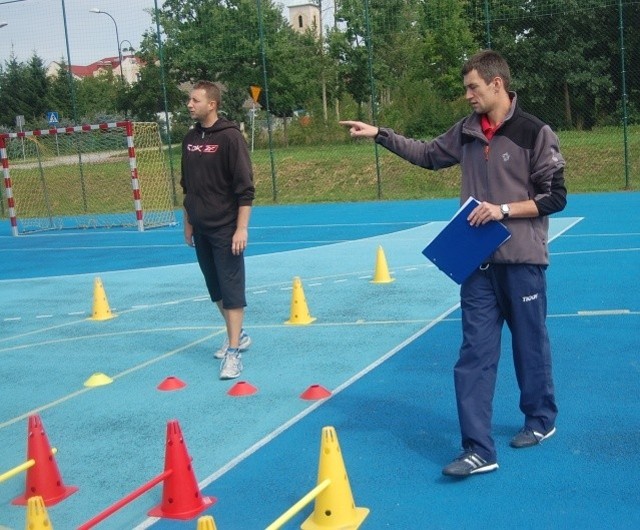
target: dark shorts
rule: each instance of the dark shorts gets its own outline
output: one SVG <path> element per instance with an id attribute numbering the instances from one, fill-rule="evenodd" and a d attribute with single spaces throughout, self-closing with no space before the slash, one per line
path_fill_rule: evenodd
<path id="1" fill-rule="evenodd" d="M 245 284 L 245 267 L 243 254 L 234 255 L 231 250 L 232 237 L 235 231 L 235 227 L 224 227 L 212 234 L 194 233 L 193 237 L 198 262 L 204 277 L 208 292 L 213 302 L 222 301 L 223 309 L 234 309 L 246 307 Z"/>

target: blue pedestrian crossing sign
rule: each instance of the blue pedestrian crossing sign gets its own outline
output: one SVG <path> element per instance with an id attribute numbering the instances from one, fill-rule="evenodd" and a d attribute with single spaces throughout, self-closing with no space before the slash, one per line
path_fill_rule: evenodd
<path id="1" fill-rule="evenodd" d="M 57 125 L 59 122 L 59 116 L 58 112 L 53 111 L 49 111 L 48 113 L 47 111 L 47 118 L 49 125 Z"/>

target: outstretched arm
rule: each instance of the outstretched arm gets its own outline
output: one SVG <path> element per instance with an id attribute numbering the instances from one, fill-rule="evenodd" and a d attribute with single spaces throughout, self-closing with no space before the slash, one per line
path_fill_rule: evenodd
<path id="1" fill-rule="evenodd" d="M 379 128 L 375 126 L 358 121 L 340 121 L 338 124 L 346 126 L 350 128 L 349 132 L 352 138 L 375 138 L 379 132 Z"/>

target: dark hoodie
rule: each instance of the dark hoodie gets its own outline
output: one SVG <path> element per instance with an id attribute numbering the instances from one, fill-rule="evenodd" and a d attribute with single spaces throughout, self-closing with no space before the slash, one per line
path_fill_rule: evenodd
<path id="1" fill-rule="evenodd" d="M 191 224 L 196 232 L 205 232 L 236 223 L 239 206 L 252 206 L 255 189 L 253 183 L 251 162 L 246 143 L 236 123 L 225 118 L 220 117 L 211 127 L 205 128 L 198 123 L 186 134 L 182 146 L 181 179 L 180 183 L 185 195 L 183 204 Z"/>

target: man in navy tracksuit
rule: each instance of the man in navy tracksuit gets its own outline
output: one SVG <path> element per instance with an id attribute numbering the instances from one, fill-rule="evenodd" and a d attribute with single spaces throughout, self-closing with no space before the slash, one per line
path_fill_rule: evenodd
<path id="1" fill-rule="evenodd" d="M 501 332 L 505 320 L 510 330 L 515 371 L 520 391 L 520 408 L 524 416 L 524 427 L 511 439 L 510 446 L 520 448 L 537 445 L 554 434 L 557 411 L 552 374 L 551 350 L 546 325 L 547 300 L 545 272 L 549 262 L 548 247 L 548 216 L 563 209 L 567 203 L 563 172 L 565 163 L 559 151 L 558 139 L 549 126 L 519 108 L 516 94 L 509 91 L 510 75 L 508 64 L 498 53 L 486 49 L 473 56 L 462 68 L 466 99 L 475 111 L 440 136 L 428 142 L 406 138 L 389 129 L 380 128 L 360 122 L 346 121 L 352 137 L 368 137 L 415 165 L 434 170 L 460 163 L 462 169 L 461 202 L 472 196 L 481 201 L 467 219 L 475 227 L 493 221 L 503 221 L 513 236 L 461 285 L 461 299 L 463 339 L 454 377 L 463 453 L 442 469 L 445 475 L 462 477 L 498 469 L 496 449 L 491 433 L 492 406 L 501 346 Z"/>
<path id="2" fill-rule="evenodd" d="M 181 184 L 184 194 L 184 236 L 187 244 L 193 246 L 211 298 L 218 308 L 225 321 L 227 336 L 221 347 L 214 353 L 214 357 L 222 360 L 219 373 L 221 380 L 239 377 L 243 368 L 240 354 L 250 346 L 251 340 L 242 327 L 246 303 L 244 253 L 248 240 L 248 226 L 255 189 L 253 183 L 251 162 L 247 146 L 237 124 L 218 115 L 221 98 L 219 86 L 209 81 L 199 81 L 192 89 L 187 107 L 197 123 L 185 136 L 182 145 L 182 173 Z"/>

